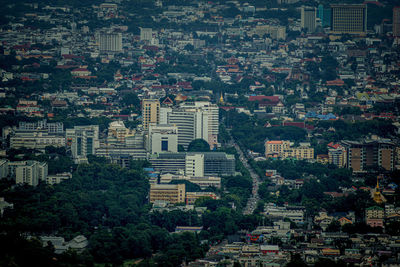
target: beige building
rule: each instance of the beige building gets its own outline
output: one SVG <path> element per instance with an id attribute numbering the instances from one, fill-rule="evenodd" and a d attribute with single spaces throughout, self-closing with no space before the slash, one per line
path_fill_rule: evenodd
<path id="1" fill-rule="evenodd" d="M 144 130 L 148 129 L 150 123 L 160 124 L 160 104 L 159 100 L 153 99 L 144 99 L 142 102 L 142 108 L 143 126 Z"/>
<path id="2" fill-rule="evenodd" d="M 306 160 L 315 158 L 314 157 L 314 148 L 312 148 L 308 146 L 298 146 L 300 147 L 291 148 L 284 150 L 282 158 L 286 159 L 287 158 L 305 159 Z"/>
<path id="3" fill-rule="evenodd" d="M 283 140 L 281 141 L 267 141 L 265 144 L 265 155 L 268 159 L 269 158 L 273 157 L 286 159 L 286 158 L 309 159 L 313 159 L 314 157 L 314 148 L 312 148 L 307 144 L 302 144 L 298 147 L 291 147 L 291 145 L 290 141 L 287 141 Z"/>
<path id="4" fill-rule="evenodd" d="M 275 157 L 279 155 L 282 155 L 284 150 L 286 150 L 290 148 L 290 141 L 267 141 L 265 144 L 265 155 L 267 158 L 270 157 Z"/>
<path id="5" fill-rule="evenodd" d="M 176 203 L 184 203 L 185 201 L 185 184 L 152 184 L 150 187 L 150 203 L 153 203 L 158 200 L 165 201 L 175 204 Z"/>
<path id="6" fill-rule="evenodd" d="M 108 144 L 118 143 L 122 144 L 126 143 L 125 142 L 126 137 L 135 135 L 134 134 L 134 132 L 126 127 L 123 121 L 114 121 L 109 124 L 108 131 L 108 135 L 107 140 Z"/>

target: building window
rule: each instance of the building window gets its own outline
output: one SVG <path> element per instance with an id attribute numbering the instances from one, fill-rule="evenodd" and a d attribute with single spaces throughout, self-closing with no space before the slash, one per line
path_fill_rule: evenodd
<path id="1" fill-rule="evenodd" d="M 168 151 L 168 141 L 167 140 L 163 140 L 162 142 L 161 140 L 161 151 Z"/>

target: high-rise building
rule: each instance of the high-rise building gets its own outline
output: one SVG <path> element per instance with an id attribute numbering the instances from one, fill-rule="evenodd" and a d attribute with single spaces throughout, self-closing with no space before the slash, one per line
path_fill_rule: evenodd
<path id="1" fill-rule="evenodd" d="M 11 173 L 15 176 L 16 184 L 27 184 L 33 186 L 37 186 L 40 180 L 42 181 L 46 181 L 48 173 L 48 166 L 46 162 L 28 161 L 23 161 L 17 162 L 8 163 L 12 170 Z"/>
<path id="2" fill-rule="evenodd" d="M 320 19 L 322 27 L 330 27 L 331 25 L 331 11 L 330 7 L 324 7 L 321 3 L 318 7 L 317 13 L 317 17 Z"/>
<path id="3" fill-rule="evenodd" d="M 332 147 L 331 146 L 328 150 L 329 163 L 337 166 L 340 168 L 341 168 L 345 167 L 346 161 L 346 151 L 344 147 L 339 145 L 336 148 Z"/>
<path id="4" fill-rule="evenodd" d="M 393 27 L 393 36 L 398 37 L 400 37 L 400 6 L 398 6 L 393 8 L 393 23 L 392 21 Z"/>
<path id="5" fill-rule="evenodd" d="M 144 99 L 142 102 L 142 110 L 143 126 L 144 130 L 148 130 L 149 126 L 150 123 L 159 124 L 160 122 L 160 104 L 159 100 L 153 99 Z"/>
<path id="6" fill-rule="evenodd" d="M 99 34 L 100 52 L 121 52 L 122 50 L 122 34 L 120 33 L 114 33 L 102 32 Z"/>
<path id="7" fill-rule="evenodd" d="M 313 7 L 304 7 L 304 5 L 301 9 L 301 28 L 306 30 L 310 33 L 315 32 L 316 26 L 316 9 Z"/>
<path id="8" fill-rule="evenodd" d="M 388 171 L 392 171 L 394 169 L 395 155 L 395 145 L 389 141 L 371 140 L 361 142 L 355 141 L 341 141 L 342 146 L 346 149 L 346 168 L 352 168 L 354 172 L 364 172 L 368 170 L 368 168 L 376 168 L 380 167 Z"/>
<path id="9" fill-rule="evenodd" d="M 156 201 L 166 201 L 173 204 L 180 203 L 184 203 L 185 201 L 186 193 L 185 188 L 185 184 L 152 184 L 150 187 L 150 198 L 149 196 L 150 203 L 154 203 Z"/>
<path id="10" fill-rule="evenodd" d="M 88 126 L 76 126 L 72 129 L 66 129 L 66 137 L 67 145 L 70 145 L 71 147 L 72 156 L 75 162 L 79 163 L 80 161 L 85 162 L 87 159 L 87 155 L 95 155 L 96 148 L 100 148 L 99 135 L 99 125 L 90 125 Z"/>
<path id="11" fill-rule="evenodd" d="M 333 33 L 342 34 L 348 33 L 349 34 L 362 34 L 366 33 L 367 29 L 367 6 L 363 4 L 331 4 L 331 29 Z"/>
<path id="12" fill-rule="evenodd" d="M 177 108 L 162 108 L 161 116 L 164 122 L 166 120 L 168 124 L 175 124 L 178 128 L 178 144 L 183 146 L 186 149 L 192 140 L 197 139 L 202 139 L 209 143 L 210 147 L 214 147 L 218 146 L 219 118 L 219 111 L 217 105 L 204 101 L 199 101 L 191 103 L 186 103 Z"/>

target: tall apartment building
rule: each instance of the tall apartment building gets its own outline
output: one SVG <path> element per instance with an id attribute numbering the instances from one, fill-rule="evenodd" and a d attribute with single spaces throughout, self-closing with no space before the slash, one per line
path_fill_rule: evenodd
<path id="1" fill-rule="evenodd" d="M 346 158 L 347 154 L 346 153 L 346 149 L 342 146 L 338 145 L 335 149 L 335 147 L 329 147 L 328 150 L 329 163 L 337 166 L 340 168 L 342 168 L 346 166 Z"/>
<path id="2" fill-rule="evenodd" d="M 148 134 L 148 143 L 147 141 L 148 149 L 147 149 L 151 154 L 166 152 L 177 152 L 178 144 L 178 130 L 177 126 L 173 125 L 165 124 L 160 124 L 156 125 L 154 124 L 150 124 Z"/>
<path id="3" fill-rule="evenodd" d="M 9 172 L 11 177 L 15 177 L 16 184 L 27 184 L 33 186 L 37 186 L 40 180 L 42 181 L 46 181 L 48 173 L 48 166 L 46 162 L 28 161 L 21 161 L 17 162 L 8 162 Z"/>
<path id="4" fill-rule="evenodd" d="M 144 99 L 142 102 L 142 110 L 143 126 L 144 130 L 148 130 L 149 124 L 152 123 L 159 124 L 160 122 L 160 104 L 159 100 L 151 99 Z"/>
<path id="5" fill-rule="evenodd" d="M 391 171 L 394 169 L 395 157 L 395 145 L 391 142 L 387 141 L 375 140 L 370 140 L 361 142 L 355 141 L 342 141 L 341 144 L 346 150 L 346 168 L 352 168 L 354 172 L 365 172 L 369 168 L 381 167 L 386 170 Z"/>
<path id="6" fill-rule="evenodd" d="M 301 7 L 301 28 L 306 30 L 310 33 L 315 32 L 316 26 L 316 9 L 313 7 L 303 7 L 305 6 Z"/>
<path id="7" fill-rule="evenodd" d="M 114 33 L 104 32 L 100 32 L 99 35 L 100 52 L 121 52 L 122 50 L 122 33 Z"/>
<path id="8" fill-rule="evenodd" d="M 393 36 L 398 37 L 400 37 L 400 6 L 397 6 L 393 8 L 393 23 L 392 21 L 393 29 Z"/>
<path id="9" fill-rule="evenodd" d="M 96 148 L 100 148 L 99 137 L 99 125 L 89 125 L 87 126 L 76 126 L 72 129 L 66 129 L 66 139 L 67 145 L 71 146 L 72 157 L 76 163 L 83 162 L 87 161 L 87 155 L 95 155 Z"/>
<path id="10" fill-rule="evenodd" d="M 185 201 L 186 193 L 185 188 L 185 184 L 152 184 L 150 187 L 150 195 L 149 199 L 150 203 L 154 203 L 156 201 L 166 201 L 173 204 L 180 203 L 184 203 Z"/>
<path id="11" fill-rule="evenodd" d="M 342 34 L 348 33 L 349 34 L 362 34 L 366 33 L 367 29 L 367 6 L 363 4 L 331 4 L 331 29 L 333 33 Z"/>

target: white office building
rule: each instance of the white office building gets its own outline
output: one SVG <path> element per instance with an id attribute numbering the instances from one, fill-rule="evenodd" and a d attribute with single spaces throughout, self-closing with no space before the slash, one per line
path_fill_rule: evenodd
<path id="1" fill-rule="evenodd" d="M 99 137 L 99 125 L 89 125 L 87 126 L 76 126 L 72 129 L 66 129 L 66 137 L 67 143 L 71 148 L 72 156 L 75 162 L 78 163 L 87 161 L 87 155 L 94 155 L 96 148 L 100 148 Z"/>
<path id="2" fill-rule="evenodd" d="M 148 134 L 148 141 L 147 143 L 148 147 L 148 151 L 152 154 L 166 152 L 177 152 L 178 142 L 178 130 L 177 126 L 173 125 L 163 124 L 150 124 Z"/>
<path id="3" fill-rule="evenodd" d="M 10 147 L 17 149 L 23 147 L 33 149 L 45 149 L 46 146 L 63 147 L 65 146 L 65 139 L 64 135 L 52 133 L 50 133 L 46 130 L 23 130 L 17 129 L 19 130 L 15 130 L 10 138 Z"/>
<path id="4" fill-rule="evenodd" d="M 202 139 L 209 143 L 210 147 L 214 147 L 218 146 L 219 116 L 219 111 L 217 105 L 204 101 L 197 101 L 199 102 L 185 103 L 178 108 L 171 109 L 169 108 L 162 108 L 160 111 L 160 121 L 166 122 L 169 124 L 175 124 L 178 128 L 178 144 L 183 146 L 186 149 L 192 140 L 197 139 Z"/>
<path id="5" fill-rule="evenodd" d="M 191 177 L 203 177 L 204 175 L 204 154 L 188 154 L 186 155 L 185 164 L 185 175 Z"/>

